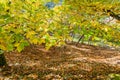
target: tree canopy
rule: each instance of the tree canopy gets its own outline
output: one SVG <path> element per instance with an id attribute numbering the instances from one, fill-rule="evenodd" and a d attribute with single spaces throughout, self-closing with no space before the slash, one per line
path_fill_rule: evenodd
<path id="1" fill-rule="evenodd" d="M 118 0 L 63 0 L 62 5 L 52 6 L 55 6 L 51 9 L 44 5 L 49 2 L 53 2 L 55 4 L 59 4 L 60 0 L 51 0 L 53 1 L 47 0 L 0 0 L 0 49 L 4 51 L 11 51 L 15 50 L 19 51 L 19 52 L 23 50 L 25 46 L 36 44 L 40 45 L 41 44 L 45 44 L 46 48 L 47 49 L 48 49 L 53 46 L 59 46 L 64 45 L 66 40 L 72 40 L 72 38 L 69 33 L 78 34 L 84 34 L 86 39 L 88 39 L 91 35 L 92 37 L 91 41 L 92 40 L 98 40 L 102 39 L 103 40 L 107 43 L 111 45 L 115 44 L 113 45 L 119 46 L 120 44 L 120 26 L 119 21 L 120 23 L 120 18 L 118 14 L 120 13 L 120 1 Z M 115 24 L 110 20 L 109 19 L 105 25 L 105 21 L 106 17 L 110 17 L 111 16 L 114 20 L 115 18 Z M 111 24 L 108 23 L 113 23 Z"/>

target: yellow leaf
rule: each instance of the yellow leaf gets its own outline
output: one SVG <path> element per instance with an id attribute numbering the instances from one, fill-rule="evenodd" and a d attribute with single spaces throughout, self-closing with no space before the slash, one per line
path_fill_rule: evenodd
<path id="1" fill-rule="evenodd" d="M 20 43 L 15 43 L 14 45 L 15 47 L 19 46 Z"/>
<path id="2" fill-rule="evenodd" d="M 30 37 L 35 34 L 35 31 L 30 31 L 26 33 L 26 37 L 28 38 L 32 38 Z"/>
<path id="3" fill-rule="evenodd" d="M 40 44 L 45 43 L 45 39 L 41 39 L 37 42 Z"/>
<path id="4" fill-rule="evenodd" d="M 106 28 L 103 29 L 107 32 L 109 30 Z"/>
<path id="5" fill-rule="evenodd" d="M 31 42 L 35 44 L 39 43 L 38 42 L 38 39 L 33 39 Z"/>
<path id="6" fill-rule="evenodd" d="M 5 50 L 6 50 L 6 49 L 5 45 L 0 44 L 0 49 Z"/>

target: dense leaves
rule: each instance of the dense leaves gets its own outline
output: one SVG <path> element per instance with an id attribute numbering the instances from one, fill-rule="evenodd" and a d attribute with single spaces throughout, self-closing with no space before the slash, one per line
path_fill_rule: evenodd
<path id="1" fill-rule="evenodd" d="M 98 40 L 100 41 L 101 39 L 110 44 L 116 43 L 118 45 L 120 45 L 120 27 L 119 22 L 115 21 L 115 24 L 108 24 L 112 22 L 110 21 L 106 22 L 103 20 L 107 19 L 104 17 L 112 17 L 108 11 L 109 10 L 115 13 L 116 14 L 118 14 L 120 10 L 120 2 L 116 0 L 109 2 L 112 0 L 105 0 L 107 1 L 101 0 L 95 0 L 91 1 L 85 0 L 65 0 L 64 2 L 57 0 L 53 0 L 53 3 L 48 0 L 1 0 L 0 3 L 0 48 L 1 50 L 10 51 L 16 50 L 20 52 L 24 49 L 24 47 L 29 45 L 36 44 L 41 44 L 45 43 L 46 49 L 48 49 L 53 46 L 60 46 L 65 44 L 65 41 L 72 40 L 72 38 L 70 34 L 71 33 L 75 35 L 77 34 L 80 35 L 84 34 L 85 36 L 85 40 Z M 47 8 L 51 6 L 52 5 L 49 4 L 53 4 L 52 8 Z"/>

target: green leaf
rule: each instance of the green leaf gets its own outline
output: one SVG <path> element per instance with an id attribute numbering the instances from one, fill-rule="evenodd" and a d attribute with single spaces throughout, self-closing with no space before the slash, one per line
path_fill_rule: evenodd
<path id="1" fill-rule="evenodd" d="M 8 51 L 13 51 L 14 47 L 12 43 L 11 45 L 10 42 L 7 46 Z"/>
<path id="2" fill-rule="evenodd" d="M 5 52 L 2 50 L 0 50 L 0 54 L 3 54 Z"/>
<path id="3" fill-rule="evenodd" d="M 17 51 L 20 52 L 26 47 L 24 46 L 28 46 L 30 44 L 26 41 L 24 40 L 20 40 L 22 41 L 17 45 Z"/>

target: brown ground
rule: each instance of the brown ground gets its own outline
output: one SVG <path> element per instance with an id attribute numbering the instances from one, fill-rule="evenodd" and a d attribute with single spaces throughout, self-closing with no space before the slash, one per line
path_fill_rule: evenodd
<path id="1" fill-rule="evenodd" d="M 120 51 L 111 50 L 93 46 L 83 45 L 78 45 L 77 47 L 72 44 L 73 45 L 68 45 L 64 47 L 60 48 L 53 48 L 49 50 L 50 51 L 45 50 L 43 46 L 35 46 L 34 48 L 28 47 L 21 53 L 13 52 L 5 54 L 8 64 L 11 67 L 8 67 L 4 69 L 0 72 L 0 80 L 41 80 L 106 80 L 106 79 L 110 73 L 120 73 Z"/>

